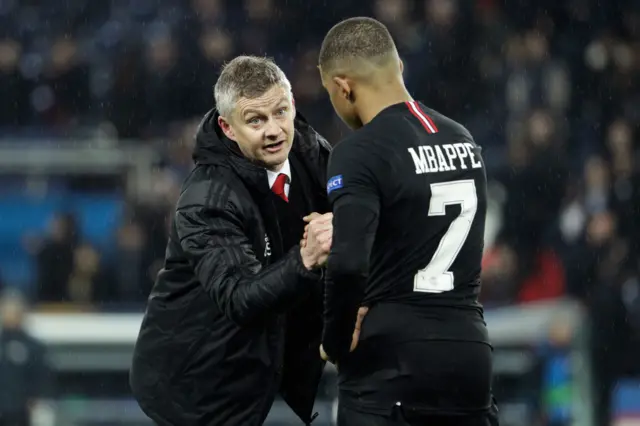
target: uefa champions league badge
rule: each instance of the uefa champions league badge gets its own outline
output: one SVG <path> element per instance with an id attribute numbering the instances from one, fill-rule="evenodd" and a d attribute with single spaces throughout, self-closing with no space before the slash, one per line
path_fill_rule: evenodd
<path id="1" fill-rule="evenodd" d="M 329 194 L 333 191 L 339 189 L 343 187 L 343 176 L 341 175 L 336 175 L 328 180 L 327 187 L 327 194 Z"/>

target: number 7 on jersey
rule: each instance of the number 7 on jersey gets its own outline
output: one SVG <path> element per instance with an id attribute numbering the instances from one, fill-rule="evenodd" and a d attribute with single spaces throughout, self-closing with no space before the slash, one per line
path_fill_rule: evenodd
<path id="1" fill-rule="evenodd" d="M 478 199 L 474 180 L 460 180 L 431 184 L 431 196 L 428 216 L 444 216 L 446 212 L 446 207 L 452 205 L 460 205 L 461 209 L 460 213 L 451 223 L 448 229 L 442 238 L 433 256 L 427 266 L 416 273 L 414 280 L 414 291 L 432 293 L 439 293 L 454 290 L 454 274 L 449 269 L 455 260 L 466 240 L 477 210 Z"/>

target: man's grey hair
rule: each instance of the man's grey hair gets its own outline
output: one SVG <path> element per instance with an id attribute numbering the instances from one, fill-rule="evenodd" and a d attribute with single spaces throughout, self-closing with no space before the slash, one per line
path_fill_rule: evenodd
<path id="1" fill-rule="evenodd" d="M 257 98 L 270 90 L 273 86 L 278 85 L 284 88 L 292 98 L 292 91 L 291 84 L 282 70 L 270 58 L 253 56 L 238 56 L 223 66 L 221 73 L 214 87 L 214 95 L 217 109 L 221 116 L 230 117 L 239 98 Z"/>

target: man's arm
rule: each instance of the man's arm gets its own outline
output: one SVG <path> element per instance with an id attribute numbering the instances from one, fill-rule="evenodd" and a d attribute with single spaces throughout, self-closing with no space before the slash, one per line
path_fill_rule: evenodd
<path id="1" fill-rule="evenodd" d="M 228 318 L 239 324 L 248 324 L 267 313 L 285 311 L 311 291 L 314 283 L 321 279 L 321 273 L 307 269 L 302 258 L 300 246 L 296 245 L 281 259 L 264 269 L 253 252 L 252 246 L 229 200 L 230 194 L 228 189 L 222 188 L 218 191 L 212 191 L 212 182 L 195 183 L 184 192 L 179 200 L 175 218 L 177 231 L 181 246 L 194 268 L 197 277 L 209 295 Z M 211 194 L 217 195 L 216 199 L 212 199 Z"/>
<path id="2" fill-rule="evenodd" d="M 328 261 L 325 294 L 324 328 L 322 345 L 324 350 L 330 359 L 337 362 L 350 351 L 354 329 L 368 278 L 370 257 L 378 225 L 380 204 L 377 182 L 371 169 L 370 157 L 352 141 L 346 141 L 332 152 L 329 167 L 329 177 L 328 190 L 333 212 L 333 234 L 331 250 Z"/>

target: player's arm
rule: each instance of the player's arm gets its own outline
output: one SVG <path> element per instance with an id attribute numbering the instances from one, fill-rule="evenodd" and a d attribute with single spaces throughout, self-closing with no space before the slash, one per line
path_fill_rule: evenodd
<path id="1" fill-rule="evenodd" d="M 331 250 L 328 260 L 325 293 L 323 348 L 329 358 L 336 363 L 349 352 L 359 307 L 362 301 L 369 272 L 370 257 L 378 225 L 380 205 L 378 187 L 374 174 L 374 160 L 357 141 L 345 141 L 332 152 L 328 169 L 328 191 L 333 213 L 333 233 Z"/>
<path id="2" fill-rule="evenodd" d="M 228 318 L 238 324 L 247 324 L 266 314 L 285 311 L 314 289 L 313 283 L 318 282 L 322 276 L 320 272 L 310 271 L 303 265 L 299 245 L 294 246 L 283 258 L 264 269 L 256 257 L 237 210 L 232 204 L 229 189 L 217 187 L 215 191 L 210 187 L 216 183 L 202 182 L 190 187 L 181 195 L 176 213 L 175 223 L 181 246 L 192 265 L 198 279 L 211 299 Z"/>

